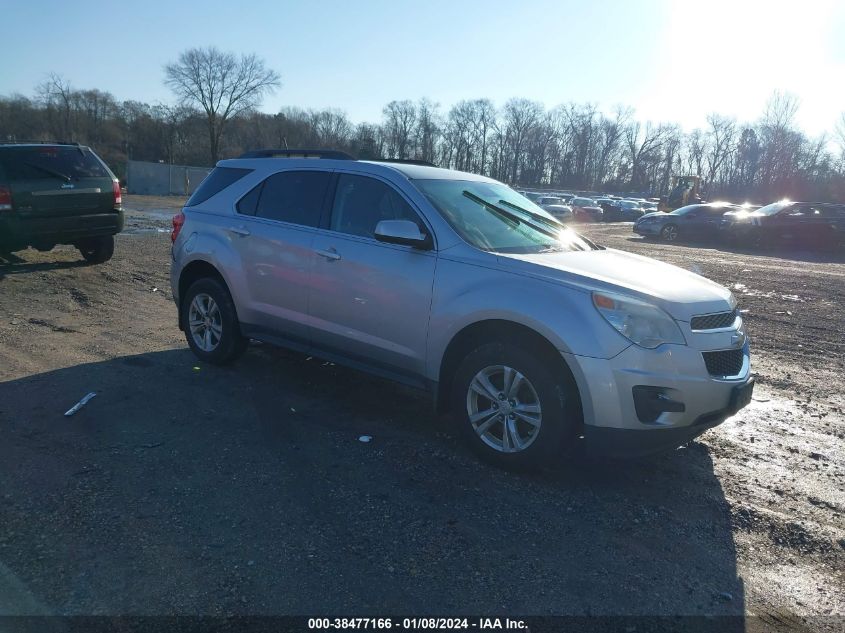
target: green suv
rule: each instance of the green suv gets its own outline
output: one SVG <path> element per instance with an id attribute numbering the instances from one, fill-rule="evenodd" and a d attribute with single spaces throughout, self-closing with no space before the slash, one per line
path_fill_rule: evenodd
<path id="1" fill-rule="evenodd" d="M 114 235 L 122 230 L 124 222 L 120 184 L 117 179 L 105 164 L 90 148 L 76 144 L 0 144 L 0 252 L 11 252 L 31 246 L 42 251 L 51 250 L 56 244 L 71 244 L 78 248 L 88 263 L 100 263 L 111 259 L 114 249 Z"/>

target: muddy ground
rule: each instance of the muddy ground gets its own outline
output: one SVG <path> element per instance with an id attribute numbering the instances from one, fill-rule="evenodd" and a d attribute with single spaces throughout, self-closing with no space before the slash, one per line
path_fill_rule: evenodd
<path id="1" fill-rule="evenodd" d="M 87 267 L 71 247 L 17 253 L 0 266 L 0 613 L 123 614 L 577 614 L 748 614 L 748 630 L 842 630 L 845 603 L 845 257 L 833 253 L 741 252 L 708 246 L 654 244 L 632 236 L 629 224 L 592 225 L 582 230 L 600 243 L 688 267 L 733 288 L 745 313 L 758 384 L 753 405 L 683 449 L 637 463 L 575 460 L 548 474 L 515 476 L 479 463 L 460 445 L 447 420 L 435 419 L 423 394 L 311 358 L 256 344 L 232 369 L 198 365 L 177 328 L 169 287 L 169 217 L 180 200 L 127 196 L 128 220 L 111 262 Z M 73 418 L 62 417 L 68 408 L 91 390 L 98 395 Z"/>

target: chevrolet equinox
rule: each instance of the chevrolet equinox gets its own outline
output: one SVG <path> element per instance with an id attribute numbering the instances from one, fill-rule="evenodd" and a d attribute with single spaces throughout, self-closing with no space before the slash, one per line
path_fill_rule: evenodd
<path id="1" fill-rule="evenodd" d="M 508 186 L 487 177 L 429 166 L 416 161 L 362 161 L 336 151 L 260 150 L 218 163 L 173 221 L 171 283 L 180 325 L 195 356 L 214 365 L 231 362 L 245 351 L 249 338 L 280 345 L 430 390 L 438 412 L 455 414 L 459 431 L 479 454 L 503 466 L 521 468 L 550 463 L 582 440 L 590 452 L 634 456 L 675 448 L 717 425 L 751 401 L 749 346 L 735 299 L 727 289 L 696 274 L 648 258 L 600 246 L 579 235 Z"/>

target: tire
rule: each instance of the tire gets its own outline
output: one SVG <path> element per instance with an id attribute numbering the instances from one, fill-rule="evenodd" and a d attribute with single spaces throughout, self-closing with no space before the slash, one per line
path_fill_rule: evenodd
<path id="1" fill-rule="evenodd" d="M 678 238 L 678 229 L 677 225 L 673 224 L 667 224 L 661 229 L 660 236 L 661 240 L 668 242 L 676 242 Z"/>
<path id="2" fill-rule="evenodd" d="M 213 278 L 201 278 L 191 285 L 182 300 L 182 315 L 186 340 L 194 355 L 201 361 L 216 365 L 230 364 L 245 352 L 249 341 L 242 336 L 235 307 L 229 292 L 223 283 Z M 205 310 L 206 317 L 202 317 Z"/>
<path id="3" fill-rule="evenodd" d="M 90 264 L 96 264 L 103 263 L 111 259 L 114 253 L 114 236 L 107 236 L 85 239 L 75 244 L 79 250 L 86 262 Z"/>
<path id="4" fill-rule="evenodd" d="M 560 371 L 541 354 L 532 353 L 528 346 L 524 349 L 510 344 L 488 343 L 478 347 L 467 355 L 457 369 L 452 387 L 452 409 L 457 415 L 460 433 L 473 451 L 486 461 L 510 470 L 535 470 L 561 461 L 575 444 L 581 417 L 576 385 L 568 372 Z M 516 372 L 523 377 L 517 389 L 509 394 L 510 398 L 501 399 L 501 393 L 486 392 L 490 397 L 481 394 L 479 377 L 487 378 L 487 385 L 503 390 L 506 368 Z M 537 405 L 540 411 L 536 414 L 525 408 Z M 523 416 L 538 420 L 539 424 L 529 423 Z M 510 432 L 505 439 L 506 421 Z M 519 441 L 525 446 L 517 449 Z M 491 412 L 490 416 L 482 416 L 487 411 Z"/>

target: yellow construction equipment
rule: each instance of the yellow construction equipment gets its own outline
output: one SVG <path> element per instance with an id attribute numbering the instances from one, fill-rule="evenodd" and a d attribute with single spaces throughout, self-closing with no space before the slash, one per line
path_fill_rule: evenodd
<path id="1" fill-rule="evenodd" d="M 689 204 L 694 204 L 702 201 L 699 194 L 700 176 L 694 175 L 687 175 L 683 176 L 673 176 L 669 195 L 661 198 L 661 202 L 658 206 L 658 211 L 669 212 Z"/>

